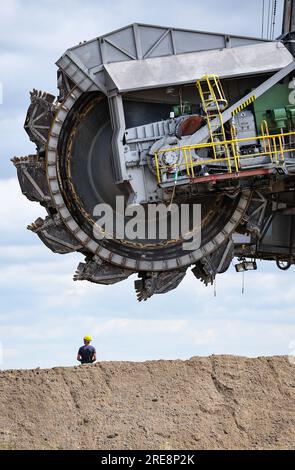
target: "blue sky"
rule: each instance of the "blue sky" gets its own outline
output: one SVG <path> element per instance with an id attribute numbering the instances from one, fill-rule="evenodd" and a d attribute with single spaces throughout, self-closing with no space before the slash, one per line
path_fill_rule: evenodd
<path id="1" fill-rule="evenodd" d="M 280 272 L 271 264 L 261 262 L 258 273 L 246 273 L 246 294 L 241 294 L 242 278 L 232 270 L 217 279 L 217 298 L 211 287 L 207 288 L 201 284 L 190 274 L 176 291 L 163 296 L 156 296 L 146 303 L 137 303 L 133 285 L 134 278 L 114 286 L 98 286 L 84 282 L 74 283 L 71 278 L 82 256 L 76 254 L 63 256 L 53 254 L 25 227 L 45 212 L 38 204 L 30 203 L 21 195 L 10 158 L 35 152 L 22 127 L 29 101 L 29 92 L 33 87 L 56 94 L 56 67 L 54 63 L 68 47 L 133 22 L 142 22 L 237 34 L 259 36 L 261 31 L 261 9 L 257 0 L 245 2 L 211 0 L 209 9 L 206 2 L 197 0 L 181 2 L 174 0 L 153 1 L 127 0 L 115 1 L 9 0 L 0 6 L 0 81 L 3 86 L 3 103 L 0 107 L 0 360 L 2 369 L 44 367 L 75 364 L 75 355 L 84 334 L 92 334 L 100 360 L 184 359 L 196 355 L 223 354 L 236 354 L 252 356 L 290 353 L 290 344 L 295 340 L 293 269 L 286 273 Z M 277 35 L 280 31 L 282 0 L 280 2 Z"/>

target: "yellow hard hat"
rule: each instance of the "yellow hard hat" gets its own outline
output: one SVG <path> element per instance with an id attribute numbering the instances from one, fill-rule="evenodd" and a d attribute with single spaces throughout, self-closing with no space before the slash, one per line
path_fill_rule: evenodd
<path id="1" fill-rule="evenodd" d="M 85 335 L 83 339 L 88 342 L 92 341 L 92 337 L 90 335 L 86 335 L 86 337 Z"/>

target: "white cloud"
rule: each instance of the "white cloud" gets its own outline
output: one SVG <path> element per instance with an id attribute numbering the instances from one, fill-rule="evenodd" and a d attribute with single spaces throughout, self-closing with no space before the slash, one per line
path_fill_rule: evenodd
<path id="1" fill-rule="evenodd" d="M 21 297 L 25 292 L 29 292 L 31 296 L 39 296 L 42 300 L 40 307 L 40 311 L 62 311 L 63 308 L 73 308 L 77 309 L 85 302 L 85 298 L 92 295 L 95 290 L 96 295 L 104 287 L 86 282 L 73 282 L 73 276 L 78 262 L 83 260 L 76 254 L 59 256 L 51 253 L 47 250 L 47 255 L 39 260 L 31 261 L 28 253 L 15 264 L 11 260 L 7 263 L 3 263 L 0 269 L 0 284 L 3 292 L 10 290 L 13 296 L 13 291 Z M 0 305 L 0 312 L 4 307 Z"/>
<path id="2" fill-rule="evenodd" d="M 1 137 L 0 142 L 0 153 L 2 161 L 0 172 L 0 178 L 6 177 L 6 175 L 14 175 L 17 173 L 10 159 L 15 156 L 23 156 L 36 153 L 35 145 L 29 141 L 29 139 L 23 128 L 25 117 L 25 111 L 23 114 L 15 113 L 12 109 L 11 115 L 4 118 L 5 119 L 0 119 L 0 133 Z M 5 171 L 4 175 L 1 175 L 4 169 Z M 4 102 L 6 95 L 4 92 Z M 1 186 L 1 179 L 0 184 Z"/>
<path id="3" fill-rule="evenodd" d="M 71 314 L 67 311 L 56 311 L 52 310 L 37 316 L 26 324 L 23 319 L 16 324 L 5 324 L 0 327 L 0 336 L 3 340 L 3 348 L 10 347 L 8 338 L 13 338 L 13 347 L 20 352 L 18 356 L 5 357 L 3 367 L 7 368 L 17 364 L 27 366 L 73 365 L 75 361 L 75 353 L 84 334 L 91 334 L 100 360 L 128 360 L 137 361 L 151 359 L 185 359 L 193 356 L 215 354 L 234 354 L 248 356 L 256 356 L 278 354 L 290 354 L 290 342 L 295 339 L 295 325 L 284 325 L 262 324 L 240 320 L 228 322 L 224 317 L 218 320 L 210 318 L 199 320 L 195 318 L 188 319 L 184 322 L 179 322 L 172 318 L 165 320 L 139 319 L 132 317 L 120 319 L 111 319 L 103 318 L 98 314 L 92 316 L 80 309 L 80 315 Z M 57 355 L 57 350 L 63 350 L 62 356 Z M 39 354 L 35 357 L 36 350 Z"/>
<path id="4" fill-rule="evenodd" d="M 194 345 L 199 346 L 209 345 L 213 345 L 216 341 L 218 334 L 217 330 L 216 330 L 212 328 L 210 329 L 197 329 L 191 332 L 192 339 Z"/>
<path id="5" fill-rule="evenodd" d="M 36 49 L 50 50 L 62 47 L 75 45 L 80 41 L 92 38 L 117 28 L 136 21 L 141 22 L 184 27 L 195 29 L 238 33 L 248 35 L 258 35 L 261 30 L 261 6 L 254 0 L 238 4 L 233 0 L 224 0 L 221 11 L 219 1 L 212 1 L 209 9 L 203 1 L 187 0 L 183 8 L 179 8 L 179 2 L 172 0 L 163 0 L 159 2 L 152 0 L 148 3 L 144 0 L 113 0 L 111 5 L 105 0 L 96 1 L 92 0 L 64 0 L 60 1 L 54 0 L 38 2 L 28 0 L 10 1 L 5 3 L 5 8 L 1 7 L 0 25 L 3 32 L 3 37 L 9 37 L 11 44 Z M 280 28 L 280 21 L 282 2 L 279 2 L 278 11 L 277 27 Z M 212 11 L 217 12 L 212 16 Z"/>
<path id="6" fill-rule="evenodd" d="M 9 347 L 11 348 L 5 348 L 3 352 L 3 360 L 6 360 L 8 358 L 16 358 L 20 356 L 20 353 L 18 349 Z"/>
<path id="7" fill-rule="evenodd" d="M 280 309 L 287 305 L 291 307 L 295 296 L 292 280 L 294 273 L 293 268 L 286 272 L 279 271 L 274 262 L 269 262 L 265 263 L 258 263 L 258 271 L 245 273 L 245 294 L 242 296 L 242 275 L 235 272 L 232 267 L 225 275 L 217 275 L 217 284 L 216 288 L 217 296 L 215 299 L 213 287 L 204 288 L 200 283 L 197 294 L 193 300 L 195 306 L 201 301 L 206 301 L 214 305 L 215 312 L 226 313 L 225 310 L 229 309 L 233 312 L 243 312 L 251 315 L 256 314 L 252 307 L 259 305 L 260 310 L 276 309 L 276 305 Z M 191 291 L 196 289 L 196 280 L 193 275 L 188 275 L 184 283 L 180 286 L 187 294 Z"/>
<path id="8" fill-rule="evenodd" d="M 10 264 L 16 263 L 23 262 L 28 260 L 33 261 L 44 259 L 44 256 L 50 260 L 51 254 L 50 256 L 49 251 L 42 242 L 38 239 L 36 244 L 28 245 L 10 245 L 0 246 L 0 259 L 3 261 L 9 261 Z M 35 239 L 34 235 L 32 234 L 33 239 Z"/>
<path id="9" fill-rule="evenodd" d="M 189 323 L 185 320 L 177 319 L 162 320 L 146 319 L 122 318 L 109 320 L 101 325 L 95 327 L 96 319 L 92 318 L 89 326 L 92 326 L 93 334 L 99 335 L 117 332 L 128 333 L 132 332 L 133 336 L 137 334 L 137 332 L 144 331 L 155 334 L 177 334 L 187 329 Z"/>
<path id="10" fill-rule="evenodd" d="M 21 238 L 21 233 L 25 230 L 27 225 L 34 221 L 40 216 L 45 215 L 45 210 L 37 203 L 32 202 L 28 200 L 22 195 L 17 178 L 12 178 L 6 180 L 0 179 L 0 234 L 19 233 Z"/>
<path id="11" fill-rule="evenodd" d="M 6 2 L 1 5 L 1 17 L 5 20 L 3 21 L 8 21 L 12 19 L 16 12 L 17 7 L 18 3 L 18 0 L 11 0 L 8 2 Z"/>

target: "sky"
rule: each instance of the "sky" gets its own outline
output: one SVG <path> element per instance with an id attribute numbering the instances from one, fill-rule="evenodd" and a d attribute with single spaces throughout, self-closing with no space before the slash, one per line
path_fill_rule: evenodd
<path id="1" fill-rule="evenodd" d="M 103 1 L 81 0 L 8 0 L 0 3 L 0 98 L 2 89 L 3 100 L 0 106 L 0 365 L 1 369 L 65 366 L 74 365 L 77 351 L 85 334 L 91 334 L 99 360 L 123 360 L 140 361 L 154 359 L 186 359 L 196 355 L 229 354 L 252 356 L 290 354 L 295 347 L 294 299 L 294 270 L 280 272 L 270 263 L 260 263 L 258 272 L 245 273 L 245 293 L 242 295 L 242 277 L 231 268 L 226 274 L 217 278 L 216 297 L 213 288 L 202 285 L 189 272 L 178 289 L 168 294 L 154 297 L 145 303 L 138 303 L 133 287 L 134 277 L 113 286 L 101 286 L 83 282 L 73 282 L 72 276 L 83 255 L 58 255 L 51 253 L 33 233 L 26 230 L 26 226 L 45 212 L 41 207 L 22 196 L 10 158 L 36 152 L 22 127 L 29 102 L 29 91 L 35 88 L 56 94 L 56 61 L 66 49 L 76 44 L 134 22 L 138 22 L 261 37 L 261 1 L 250 0 L 246 2 L 210 0 L 210 9 L 204 0 L 156 0 L 145 1 L 137 0 Z M 280 35 L 282 4 L 280 0 L 275 34 Z"/>

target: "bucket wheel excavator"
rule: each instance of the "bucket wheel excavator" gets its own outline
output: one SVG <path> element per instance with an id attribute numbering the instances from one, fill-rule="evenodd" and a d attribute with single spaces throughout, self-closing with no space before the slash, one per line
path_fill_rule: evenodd
<path id="1" fill-rule="evenodd" d="M 190 267 L 196 277 L 207 285 L 213 282 L 217 274 L 225 272 L 234 257 L 240 258 L 236 270 L 256 268 L 256 259 L 274 260 L 280 269 L 288 269 L 294 262 L 295 168 L 295 94 L 293 43 L 288 34 L 275 41 L 139 24 L 133 24 L 69 49 L 57 62 L 58 70 L 57 77 L 58 97 L 33 89 L 24 128 L 36 146 L 36 154 L 13 158 L 22 191 L 27 198 L 44 206 L 48 214 L 45 219 L 39 218 L 28 227 L 55 253 L 64 254 L 77 251 L 86 259 L 78 265 L 74 280 L 85 280 L 101 284 L 114 284 L 136 273 L 135 289 L 139 300 L 146 300 L 154 294 L 165 293 L 177 287 Z M 169 219 L 172 211 L 185 206 L 189 232 L 176 234 L 169 229 L 165 236 L 157 229 L 152 238 L 146 226 L 152 208 L 157 227 L 161 208 L 163 221 Z M 111 228 L 102 224 L 102 207 L 106 213 L 109 207 L 117 220 Z M 183 244 L 198 231 L 197 243 Z M 200 208 L 198 218 L 194 218 L 194 206 Z M 134 230 L 124 230 L 128 224 Z"/>

